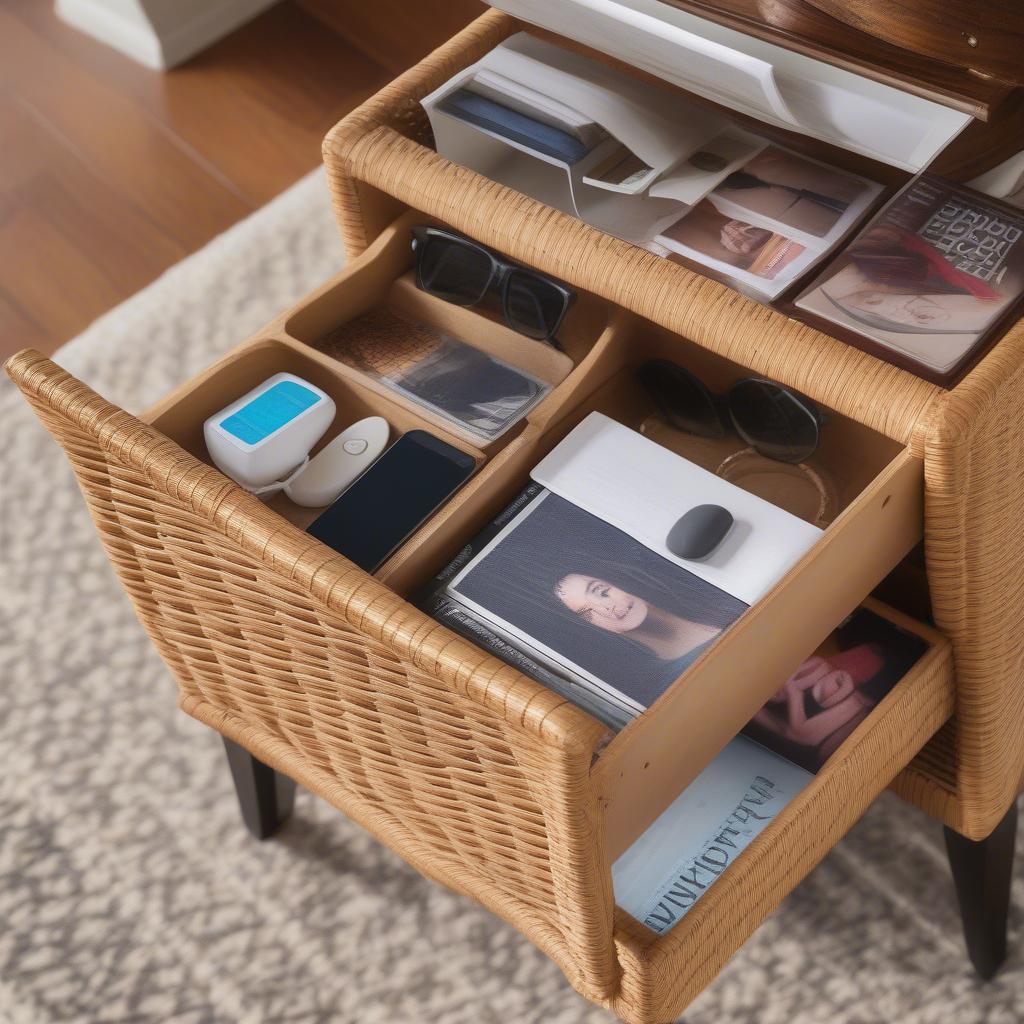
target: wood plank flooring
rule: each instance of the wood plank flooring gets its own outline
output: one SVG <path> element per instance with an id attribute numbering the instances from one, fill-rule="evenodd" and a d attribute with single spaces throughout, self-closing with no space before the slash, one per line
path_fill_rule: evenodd
<path id="1" fill-rule="evenodd" d="M 357 32 L 346 37 L 296 0 L 285 0 L 178 69 L 164 74 L 148 70 L 58 21 L 48 0 L 0 0 L 0 358 L 29 344 L 48 353 L 173 264 L 264 203 L 319 163 L 321 137 L 336 120 L 392 77 L 392 71 L 368 54 Z"/>
<path id="2" fill-rule="evenodd" d="M 301 6 L 397 75 L 488 9 L 483 0 L 375 0 L 371 5 L 362 0 L 298 0 Z"/>

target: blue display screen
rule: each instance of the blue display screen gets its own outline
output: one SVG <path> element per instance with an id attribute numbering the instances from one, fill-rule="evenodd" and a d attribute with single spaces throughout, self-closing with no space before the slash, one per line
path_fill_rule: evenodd
<path id="1" fill-rule="evenodd" d="M 279 382 L 235 412 L 221 421 L 220 426 L 228 433 L 249 444 L 255 444 L 267 438 L 304 411 L 320 401 L 320 395 L 293 381 L 284 380 Z"/>

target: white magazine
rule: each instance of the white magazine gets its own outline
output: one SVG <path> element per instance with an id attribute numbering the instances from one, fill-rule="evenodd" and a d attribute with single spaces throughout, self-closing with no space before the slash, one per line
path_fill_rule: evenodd
<path id="1" fill-rule="evenodd" d="M 655 932 L 664 933 L 676 925 L 742 852 L 815 777 L 808 772 L 743 736 L 737 736 L 611 866 L 615 903 Z"/>

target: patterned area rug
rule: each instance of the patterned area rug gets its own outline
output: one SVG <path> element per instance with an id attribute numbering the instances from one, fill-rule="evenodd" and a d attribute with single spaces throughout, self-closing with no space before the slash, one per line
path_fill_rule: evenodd
<path id="1" fill-rule="evenodd" d="M 63 1022 L 365 1024 L 608 1024 L 611 1016 L 576 997 L 556 968 L 514 931 L 477 906 L 425 881 L 356 826 L 311 795 L 300 792 L 294 817 L 276 840 L 261 844 L 249 839 L 240 822 L 219 738 L 175 709 L 175 686 L 144 634 L 106 561 L 65 460 L 5 377 L 0 387 L 4 437 L 0 457 L 0 1023 L 14 1024 Z M 1024 938 L 1014 917 L 1011 961 L 995 984 L 978 984 L 965 958 L 938 826 L 887 794 L 751 940 L 684 1017 L 688 1024 L 946 1024 L 1014 1024 L 1024 1019 Z M 140 411 L 334 272 L 344 259 L 318 172 L 115 310 L 61 350 L 56 359 L 113 401 Z M 1024 904 L 1024 881 L 1017 872 L 1015 903 Z"/>

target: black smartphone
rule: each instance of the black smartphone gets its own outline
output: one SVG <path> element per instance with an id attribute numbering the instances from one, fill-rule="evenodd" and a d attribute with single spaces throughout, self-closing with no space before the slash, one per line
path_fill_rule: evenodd
<path id="1" fill-rule="evenodd" d="M 423 430 L 412 430 L 403 435 L 349 488 L 308 527 L 308 532 L 368 572 L 373 572 L 436 510 L 471 476 L 475 468 L 475 459 Z"/>

